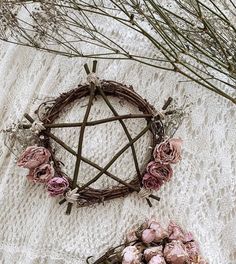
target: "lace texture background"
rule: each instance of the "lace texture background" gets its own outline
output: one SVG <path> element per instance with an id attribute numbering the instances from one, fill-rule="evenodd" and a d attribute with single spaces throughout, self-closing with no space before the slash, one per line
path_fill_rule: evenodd
<path id="1" fill-rule="evenodd" d="M 123 241 L 125 232 L 135 224 L 142 223 L 146 218 L 155 215 L 163 224 L 172 219 L 193 232 L 200 243 L 202 252 L 211 264 L 236 264 L 236 178 L 236 164 L 235 148 L 236 144 L 235 107 L 228 101 L 190 82 L 180 82 L 184 79 L 176 74 L 162 71 L 131 62 L 100 60 L 98 67 L 98 74 L 101 78 L 115 80 L 130 85 L 158 109 L 163 105 L 164 100 L 171 96 L 178 99 L 179 104 L 183 104 L 186 94 L 192 105 L 190 114 L 176 134 L 184 140 L 183 160 L 174 169 L 174 176 L 172 181 L 164 186 L 158 193 L 161 198 L 160 203 L 153 201 L 153 208 L 149 208 L 146 202 L 135 194 L 88 208 L 73 208 L 70 216 L 65 215 L 65 205 L 59 206 L 57 199 L 49 198 L 42 186 L 29 184 L 25 176 L 27 171 L 16 166 L 15 158 L 1 142 L 0 148 L 0 262 L 7 264 L 83 264 L 88 256 L 98 257 L 110 247 L 118 244 Z M 60 93 L 70 90 L 86 80 L 83 64 L 90 61 L 83 59 L 69 59 L 7 44 L 0 43 L 0 112 L 1 128 L 22 118 L 24 112 L 33 113 L 39 103 L 46 98 L 57 97 Z M 91 128 L 86 133 L 83 155 L 90 158 L 103 166 L 117 150 L 127 142 L 127 138 L 117 122 Z M 124 179 L 132 178 L 134 168 L 130 152 L 129 151 L 112 166 L 111 171 Z M 62 115 L 61 120 L 74 121 L 81 120 L 87 99 L 84 99 Z M 74 148 L 77 148 L 79 129 L 61 129 L 54 132 Z M 90 119 L 93 120 L 112 115 L 106 105 L 98 98 L 94 105 Z M 145 163 L 150 138 L 147 134 L 136 145 L 140 163 Z M 64 170 L 69 174 L 73 172 L 74 160 L 58 147 L 57 154 L 65 164 Z M 114 104 L 119 113 L 137 112 L 137 110 L 124 102 L 114 99 Z M 132 136 L 141 130 L 144 124 L 136 120 L 126 121 Z M 94 171 L 83 163 L 80 181 L 87 180 Z M 104 177 L 95 186 L 104 187 L 116 183 Z M 149 52 L 149 47 L 141 42 L 140 46 L 134 45 L 132 50 L 136 51 L 140 48 L 145 52 Z M 134 39 L 135 35 L 126 38 Z"/>

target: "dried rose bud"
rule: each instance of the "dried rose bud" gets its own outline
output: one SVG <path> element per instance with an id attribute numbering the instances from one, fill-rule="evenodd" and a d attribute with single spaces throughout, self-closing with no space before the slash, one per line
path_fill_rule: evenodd
<path id="1" fill-rule="evenodd" d="M 50 196 L 54 197 L 56 196 L 63 195 L 65 191 L 69 188 L 69 182 L 67 178 L 63 177 L 53 177 L 47 184 L 47 191 L 48 191 Z"/>
<path id="2" fill-rule="evenodd" d="M 47 148 L 43 148 L 45 147 L 29 146 L 31 147 L 27 147 L 26 149 L 21 155 L 17 163 L 18 166 L 21 167 L 26 168 L 33 169 L 44 163 L 48 163 L 49 159 L 51 155 Z"/>
<path id="3" fill-rule="evenodd" d="M 136 230 L 135 229 L 131 229 L 127 234 L 126 237 L 127 242 L 131 242 L 137 240 L 138 238 L 136 234 Z"/>
<path id="4" fill-rule="evenodd" d="M 164 256 L 157 255 L 153 257 L 152 257 L 150 261 L 149 260 L 148 264 L 166 264 L 166 262 L 164 258 L 162 257 Z"/>
<path id="5" fill-rule="evenodd" d="M 142 241 L 145 243 L 150 243 L 154 241 L 155 237 L 155 230 L 151 229 L 145 229 L 142 233 Z"/>
<path id="6" fill-rule="evenodd" d="M 180 159 L 181 161 L 181 149 L 182 141 L 183 140 L 179 139 L 172 138 L 156 146 L 153 153 L 154 158 L 156 162 L 164 164 L 168 164 L 177 163 Z"/>
<path id="7" fill-rule="evenodd" d="M 142 179 L 142 183 L 144 187 L 145 188 L 151 190 L 159 190 L 161 186 L 163 183 L 160 179 L 148 173 L 144 174 L 144 175 Z"/>
<path id="8" fill-rule="evenodd" d="M 198 260 L 200 252 L 199 247 L 197 243 L 198 242 L 193 241 L 192 242 L 188 242 L 185 244 L 186 250 L 189 256 L 191 261 L 195 261 L 196 262 Z"/>
<path id="9" fill-rule="evenodd" d="M 154 221 L 150 222 L 149 228 L 155 230 L 155 237 L 154 242 L 159 242 L 166 237 L 168 237 L 168 232 L 158 223 L 159 222 Z"/>
<path id="10" fill-rule="evenodd" d="M 162 255 L 163 246 L 156 246 L 158 247 L 153 247 L 145 249 L 144 254 L 143 252 L 145 260 L 148 262 L 152 259 L 151 258 L 157 255 L 162 256 L 163 254 Z"/>
<path id="11" fill-rule="evenodd" d="M 183 240 L 183 242 L 189 242 L 194 240 L 193 234 L 190 232 L 186 232 L 188 233 L 185 233 Z"/>
<path id="12" fill-rule="evenodd" d="M 168 228 L 169 239 L 174 240 L 179 240 L 184 241 L 185 239 L 185 234 L 184 232 L 179 225 L 175 224 L 174 222 L 170 222 Z"/>
<path id="13" fill-rule="evenodd" d="M 149 162 L 146 169 L 148 174 L 149 174 L 155 177 L 161 181 L 161 182 L 165 182 L 170 180 L 173 175 L 173 171 L 170 165 L 168 164 L 164 164 L 158 163 L 154 161 L 150 161 L 152 162 Z"/>
<path id="14" fill-rule="evenodd" d="M 33 182 L 36 183 L 46 183 L 53 177 L 55 172 L 53 166 L 50 164 L 43 164 L 38 167 L 30 170 L 28 175 L 27 176 L 28 180 Z"/>
<path id="15" fill-rule="evenodd" d="M 184 264 L 188 263 L 190 259 L 189 258 L 188 254 L 184 245 L 181 241 L 177 240 L 174 240 L 170 243 L 166 244 L 165 248 L 164 249 L 164 256 L 166 260 L 169 264 Z"/>
<path id="16" fill-rule="evenodd" d="M 122 253 L 123 258 L 122 260 L 122 264 L 141 264 L 141 255 L 138 249 L 134 246 L 129 246 L 125 248 Z"/>

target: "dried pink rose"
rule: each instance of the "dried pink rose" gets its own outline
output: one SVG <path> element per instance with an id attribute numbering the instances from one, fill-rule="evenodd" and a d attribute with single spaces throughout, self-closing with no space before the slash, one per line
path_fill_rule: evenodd
<path id="1" fill-rule="evenodd" d="M 183 242 L 190 242 L 194 240 L 193 234 L 190 232 L 186 232 L 188 233 L 185 233 L 183 240 Z"/>
<path id="2" fill-rule="evenodd" d="M 165 164 L 158 163 L 154 161 L 150 161 L 152 162 L 149 162 L 146 169 L 148 174 L 154 176 L 163 182 L 168 181 L 170 180 L 173 174 L 173 171 L 170 165 L 169 164 L 163 165 Z"/>
<path id="3" fill-rule="evenodd" d="M 134 246 L 129 246 L 125 248 L 122 253 L 123 257 L 122 262 L 122 264 L 141 264 L 141 255 L 138 249 Z"/>
<path id="4" fill-rule="evenodd" d="M 155 237 L 155 230 L 151 229 L 145 229 L 142 233 L 142 241 L 145 243 L 150 243 L 154 241 Z"/>
<path id="5" fill-rule="evenodd" d="M 154 176 L 148 173 L 144 174 L 144 175 L 142 179 L 142 183 L 144 187 L 144 188 L 152 190 L 159 190 L 162 184 L 163 184 L 161 180 Z"/>
<path id="6" fill-rule="evenodd" d="M 131 242 L 137 240 L 138 238 L 136 234 L 136 229 L 132 229 L 127 233 L 126 238 L 127 242 Z"/>
<path id="7" fill-rule="evenodd" d="M 36 183 L 45 183 L 49 181 L 54 175 L 55 172 L 53 166 L 49 164 L 43 164 L 38 167 L 30 170 L 28 175 L 27 176 L 28 180 L 33 182 Z"/>
<path id="8" fill-rule="evenodd" d="M 190 261 L 188 254 L 184 245 L 181 241 L 177 240 L 173 240 L 172 242 L 167 244 L 164 249 L 164 256 L 167 262 L 171 264 L 184 264 L 189 263 L 189 259 Z"/>
<path id="9" fill-rule="evenodd" d="M 161 224 L 157 222 L 153 220 L 154 221 L 150 221 L 149 226 L 149 228 L 155 230 L 155 237 L 154 242 L 159 242 L 166 237 L 168 237 L 168 232 L 160 225 Z"/>
<path id="10" fill-rule="evenodd" d="M 142 179 L 142 183 L 144 187 L 144 188 L 152 190 L 159 190 L 163 183 L 161 180 L 154 176 L 148 173 L 144 174 L 144 175 Z"/>
<path id="11" fill-rule="evenodd" d="M 47 182 L 47 190 L 49 193 L 49 195 L 55 197 L 53 196 L 63 195 L 63 194 L 69 187 L 69 182 L 67 178 L 63 177 L 55 177 L 51 179 Z"/>
<path id="12" fill-rule="evenodd" d="M 145 260 L 148 262 L 152 259 L 151 258 L 157 255 L 158 255 L 162 256 L 163 254 L 162 255 L 163 246 L 159 246 L 155 247 L 152 247 L 145 249 L 144 254 L 143 252 Z"/>
<path id="13" fill-rule="evenodd" d="M 181 139 L 177 139 L 173 138 L 163 142 L 155 147 L 153 154 L 155 161 L 164 164 L 174 164 L 181 160 L 181 149 L 182 141 Z"/>
<path id="14" fill-rule="evenodd" d="M 174 240 L 178 240 L 185 241 L 185 236 L 186 236 L 184 232 L 179 225 L 175 224 L 174 222 L 170 222 L 168 227 L 169 239 Z"/>
<path id="15" fill-rule="evenodd" d="M 189 242 L 185 244 L 186 250 L 189 256 L 191 261 L 197 261 L 199 257 L 200 253 L 199 247 L 196 241 L 191 241 L 193 242 Z"/>
<path id="16" fill-rule="evenodd" d="M 27 147 L 27 148 L 21 155 L 17 163 L 18 166 L 26 168 L 33 169 L 44 163 L 46 163 L 48 162 L 51 155 L 47 148 L 43 148 L 45 147 L 29 146 L 31 147 Z"/>
<path id="17" fill-rule="evenodd" d="M 153 257 L 152 257 L 150 261 L 149 260 L 148 264 L 166 264 L 166 262 L 164 258 L 162 257 L 164 256 L 157 255 Z"/>

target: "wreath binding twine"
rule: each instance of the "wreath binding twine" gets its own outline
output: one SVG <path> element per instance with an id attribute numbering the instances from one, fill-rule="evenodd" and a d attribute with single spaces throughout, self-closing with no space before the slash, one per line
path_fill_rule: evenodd
<path id="1" fill-rule="evenodd" d="M 31 129 L 38 137 L 40 141 L 39 146 L 47 149 L 50 153 L 50 158 L 46 163 L 50 163 L 54 171 L 52 179 L 61 178 L 67 181 L 68 185 L 59 186 L 60 188 L 67 186 L 63 190 L 64 199 L 59 202 L 61 203 L 68 202 L 66 214 L 70 214 L 73 204 L 76 203 L 78 207 L 86 206 L 125 196 L 135 191 L 145 198 L 150 206 L 152 206 L 149 197 L 158 201 L 161 199 L 153 194 L 152 195 L 151 188 L 143 188 L 143 177 L 146 171 L 140 171 L 135 149 L 134 143 L 148 131 L 151 131 L 153 139 L 151 148 L 154 150 L 156 146 L 165 140 L 164 128 L 162 120 L 166 115 L 170 115 L 174 112 L 166 110 L 172 101 L 172 97 L 168 99 L 162 108 L 163 113 L 158 111 L 144 99 L 135 92 L 133 88 L 114 81 L 100 80 L 95 76 L 97 61 L 93 61 L 93 67 L 91 73 L 87 64 L 84 65 L 86 71 L 89 84 L 79 85 L 77 88 L 62 94 L 56 99 L 50 102 L 50 107 L 47 102 L 42 103 L 36 112 L 39 121 L 35 121 L 28 113 L 23 116 L 32 124 L 21 124 L 19 128 L 26 129 Z M 83 138 L 86 127 L 113 121 L 119 121 L 128 139 L 128 143 L 115 154 L 105 167 L 102 167 L 83 156 L 82 152 Z M 129 182 L 127 182 L 117 177 L 108 171 L 110 167 L 123 152 L 130 147 L 131 149 L 137 176 Z M 82 123 L 54 123 L 59 116 L 61 111 L 65 109 L 68 105 L 85 96 L 89 96 L 89 100 Z M 57 143 L 71 154 L 75 156 L 76 160 L 73 178 L 71 179 L 62 171 L 61 167 L 63 163 L 56 158 L 54 151 L 51 145 L 51 139 Z M 80 127 L 80 132 L 77 152 L 71 148 L 51 132 L 51 128 L 60 128 L 62 127 Z M 112 112 L 114 117 L 93 121 L 88 121 L 89 114 L 96 95 L 100 95 Z M 114 96 L 124 99 L 139 109 L 143 114 L 135 114 L 119 115 L 111 103 L 107 96 Z M 92 179 L 81 186 L 77 184 L 81 162 L 84 162 L 99 170 L 99 173 Z M 146 126 L 136 137 L 132 138 L 123 120 L 130 118 L 145 118 L 147 122 Z M 106 175 L 121 184 L 112 188 L 102 189 L 91 188 L 91 184 L 98 180 L 102 175 Z M 29 158 L 24 152 L 18 162 L 18 166 L 29 168 L 31 173 L 32 168 L 27 167 L 25 161 Z M 52 188 L 52 184 L 50 181 L 45 183 L 48 189 Z M 35 176 L 40 177 L 45 171 L 45 169 Z M 34 174 L 36 169 L 34 167 Z"/>

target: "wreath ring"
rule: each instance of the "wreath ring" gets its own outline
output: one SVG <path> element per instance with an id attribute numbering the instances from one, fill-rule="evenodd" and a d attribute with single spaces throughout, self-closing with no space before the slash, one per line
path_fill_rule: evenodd
<path id="1" fill-rule="evenodd" d="M 76 88 L 60 95 L 59 97 L 52 101 L 41 104 L 36 112 L 39 122 L 35 121 L 32 117 L 25 113 L 24 117 L 32 124 L 23 124 L 22 129 L 30 129 L 36 133 L 40 140 L 40 147 L 46 148 L 50 153 L 50 161 L 54 170 L 54 177 L 66 179 L 69 183 L 63 191 L 64 199 L 60 201 L 60 205 L 67 201 L 68 203 L 66 214 L 70 214 L 73 205 L 76 201 L 78 207 L 86 206 L 125 196 L 135 191 L 145 198 L 150 206 L 152 206 L 149 197 L 159 201 L 160 198 L 152 194 L 150 190 L 143 188 L 142 178 L 145 172 L 140 170 L 134 146 L 134 143 L 148 131 L 152 132 L 152 150 L 158 144 L 164 140 L 164 127 L 162 121 L 163 113 L 159 112 L 149 103 L 134 91 L 133 87 L 129 86 L 113 81 L 100 80 L 95 76 L 97 62 L 94 60 L 92 72 L 91 73 L 86 63 L 84 67 L 88 75 L 89 84 L 80 85 Z M 125 132 L 128 139 L 128 144 L 121 149 L 115 155 L 105 167 L 101 167 L 95 163 L 82 156 L 83 135 L 87 125 L 88 126 L 109 122 L 117 120 L 119 121 Z M 127 182 L 117 177 L 108 171 L 110 167 L 121 154 L 130 147 L 131 148 L 136 171 L 136 175 L 133 180 Z M 60 115 L 61 111 L 77 100 L 89 95 L 89 100 L 83 121 L 79 123 L 66 123 L 56 124 L 55 122 Z M 76 157 L 76 161 L 73 179 L 69 178 L 61 169 L 63 163 L 56 158 L 55 153 L 51 145 L 51 140 L 56 142 L 70 153 Z M 52 133 L 50 129 L 60 127 L 81 127 L 77 152 L 72 149 Z M 113 113 L 114 117 L 89 122 L 88 119 L 90 110 L 94 99 L 96 95 L 100 95 Z M 120 97 L 139 109 L 142 114 L 137 114 L 119 115 L 114 108 L 108 98 L 108 96 Z M 94 178 L 80 187 L 77 183 L 81 161 L 94 167 L 100 171 Z M 123 120 L 128 118 L 146 118 L 147 125 L 136 137 L 132 138 Z M 96 189 L 89 186 L 100 178 L 104 174 L 118 182 L 120 185 L 111 188 L 103 189 Z M 173 98 L 169 98 L 161 109 L 165 110 L 171 102 Z M 165 111 L 165 115 L 171 114 L 171 111 Z M 151 156 L 149 161 L 154 160 Z"/>

